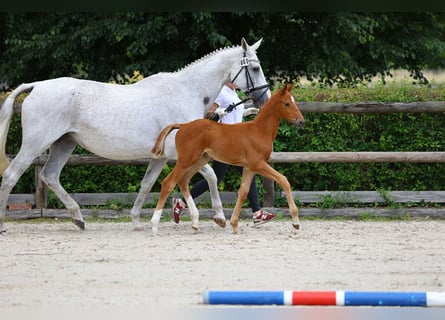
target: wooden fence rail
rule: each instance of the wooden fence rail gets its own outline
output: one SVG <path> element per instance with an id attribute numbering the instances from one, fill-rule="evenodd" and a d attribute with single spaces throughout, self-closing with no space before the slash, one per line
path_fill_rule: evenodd
<path id="1" fill-rule="evenodd" d="M 298 106 L 303 113 L 438 113 L 445 112 L 445 101 L 427 101 L 423 102 L 371 102 L 349 103 L 321 102 L 298 102 Z M 15 115 L 21 113 L 21 103 L 16 100 L 13 111 Z"/>
<path id="2" fill-rule="evenodd" d="M 272 152 L 270 160 L 270 163 L 324 162 L 408 162 L 417 163 L 426 162 L 433 163 L 438 162 L 442 163 L 445 162 L 445 152 Z M 341 103 L 319 102 L 300 102 L 299 107 L 303 113 L 399 113 L 403 112 L 410 113 L 438 113 L 445 112 L 445 101 L 432 101 L 428 102 L 419 102 L 401 103 L 397 102 L 387 103 L 370 102 L 362 103 Z M 107 159 L 92 155 L 72 155 L 68 161 L 67 165 L 116 165 L 120 164 L 133 165 L 146 165 L 149 159 L 143 159 L 124 161 Z M 43 154 L 34 161 L 36 173 L 36 188 L 35 203 L 37 208 L 46 208 L 47 202 L 47 193 L 45 185 L 40 180 L 38 175 L 47 158 L 47 154 Z M 270 181 L 264 180 L 265 187 L 264 206 L 273 206 L 275 194 L 273 185 Z M 14 106 L 14 114 L 20 113 L 21 104 L 17 102 Z M 10 199 L 18 199 L 13 194 Z"/>
<path id="3" fill-rule="evenodd" d="M 431 101 L 427 102 L 381 102 L 347 103 L 323 102 L 298 102 L 298 106 L 303 113 L 438 113 L 445 112 L 445 101 Z"/>
<path id="4" fill-rule="evenodd" d="M 304 204 L 317 204 L 332 200 L 339 204 L 351 204 L 355 203 L 370 204 L 377 204 L 424 203 L 445 204 L 445 191 L 347 191 L 293 191 L 292 193 L 295 200 Z M 137 193 L 72 193 L 71 195 L 75 201 L 84 206 L 102 206 L 113 203 L 130 205 L 136 200 Z M 11 194 L 9 200 L 12 203 L 28 203 L 32 205 L 36 205 L 36 199 L 34 194 Z M 225 204 L 234 205 L 237 197 L 237 192 L 220 192 L 222 202 Z M 145 204 L 155 204 L 159 196 L 159 192 L 151 192 L 145 200 Z M 195 199 L 197 204 L 210 204 L 210 196 L 207 192 Z M 286 194 L 282 191 L 275 194 L 284 200 Z"/>
<path id="5" fill-rule="evenodd" d="M 295 163 L 308 162 L 312 163 L 321 162 L 319 163 L 344 162 L 356 163 L 363 162 L 374 163 L 383 162 L 399 162 L 422 163 L 428 163 L 445 162 L 445 152 L 272 152 L 269 161 L 271 163 Z M 108 159 L 93 155 L 72 155 L 66 164 L 73 166 L 84 165 L 148 165 L 148 158 L 132 160 L 116 160 Z M 44 154 L 34 160 L 33 165 L 43 166 L 47 159 L 48 155 Z M 12 159 L 15 155 L 7 155 Z M 168 163 L 175 163 L 171 159 Z"/>
<path id="6" fill-rule="evenodd" d="M 270 160 L 271 163 L 286 163 L 309 162 L 369 162 L 397 162 L 426 163 L 445 162 L 445 152 L 272 152 Z M 149 159 L 144 159 L 121 161 L 107 159 L 92 155 L 72 155 L 68 161 L 68 165 L 116 165 L 120 164 L 133 165 L 146 165 Z M 38 174 L 46 161 L 47 155 L 42 155 L 34 161 L 36 173 L 36 187 L 35 204 L 37 208 L 47 208 L 47 191 L 46 187 L 39 179 Z M 275 202 L 275 194 L 273 185 L 265 184 L 265 193 L 263 200 L 265 206 L 273 206 Z M 11 194 L 10 202 L 15 201 Z M 365 202 L 358 199 L 356 202 Z M 98 200 L 101 194 L 97 194 Z"/>

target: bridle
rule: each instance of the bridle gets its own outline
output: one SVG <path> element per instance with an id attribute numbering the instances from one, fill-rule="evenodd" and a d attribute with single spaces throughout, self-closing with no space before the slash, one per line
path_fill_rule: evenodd
<path id="1" fill-rule="evenodd" d="M 248 67 L 251 61 L 255 61 L 259 63 L 259 61 L 255 59 L 249 60 L 246 55 L 245 51 L 242 59 L 241 57 L 240 64 L 241 68 L 240 69 L 231 81 L 233 83 L 240 74 L 244 69 L 246 80 L 246 86 L 247 90 L 242 91 L 248 97 L 235 104 L 228 106 L 225 110 L 226 112 L 230 112 L 239 105 L 249 100 L 253 100 L 255 102 L 265 95 L 269 89 L 269 85 L 267 83 L 263 85 L 256 87 L 253 82 L 252 78 L 249 72 Z M 260 96 L 256 98 L 251 95 L 251 93 L 258 90 L 261 90 L 264 89 Z"/>

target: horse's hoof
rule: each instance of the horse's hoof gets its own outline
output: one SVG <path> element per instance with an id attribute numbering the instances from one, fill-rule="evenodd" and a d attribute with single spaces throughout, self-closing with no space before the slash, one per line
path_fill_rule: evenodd
<path id="1" fill-rule="evenodd" d="M 6 229 L 2 228 L 0 230 L 0 234 L 6 233 Z"/>
<path id="2" fill-rule="evenodd" d="M 299 224 L 293 224 L 293 227 L 297 230 L 299 230 L 300 226 Z"/>
<path id="3" fill-rule="evenodd" d="M 192 225 L 192 229 L 194 233 L 199 233 L 199 227 L 195 226 Z"/>
<path id="4" fill-rule="evenodd" d="M 144 227 L 140 226 L 137 226 L 133 228 L 133 231 L 138 231 L 136 232 L 143 231 L 144 231 Z"/>
<path id="5" fill-rule="evenodd" d="M 213 217 L 214 222 L 219 226 L 223 228 L 226 227 L 226 220 L 219 217 L 215 217 L 217 216 Z"/>
<path id="6" fill-rule="evenodd" d="M 80 228 L 81 230 L 85 230 L 85 222 L 80 220 L 74 219 L 72 219 L 73 224 Z"/>

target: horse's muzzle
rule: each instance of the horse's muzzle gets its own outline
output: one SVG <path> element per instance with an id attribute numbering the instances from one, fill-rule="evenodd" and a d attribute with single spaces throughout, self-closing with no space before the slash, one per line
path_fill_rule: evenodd
<path id="1" fill-rule="evenodd" d="M 294 121 L 294 125 L 298 128 L 301 128 L 305 123 L 305 121 L 301 119 L 297 119 Z"/>

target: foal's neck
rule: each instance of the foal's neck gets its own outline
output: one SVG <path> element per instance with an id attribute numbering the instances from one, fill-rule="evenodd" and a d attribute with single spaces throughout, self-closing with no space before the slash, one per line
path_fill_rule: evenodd
<path id="1" fill-rule="evenodd" d="M 281 119 L 278 113 L 274 111 L 275 105 L 269 100 L 262 108 L 253 121 L 256 126 L 260 127 L 261 130 L 269 135 L 272 141 L 274 140 L 277 134 Z"/>

